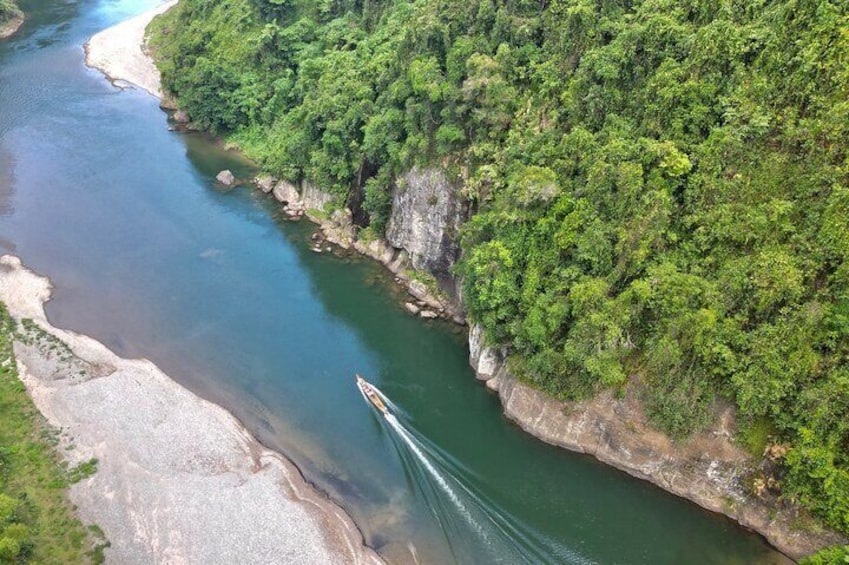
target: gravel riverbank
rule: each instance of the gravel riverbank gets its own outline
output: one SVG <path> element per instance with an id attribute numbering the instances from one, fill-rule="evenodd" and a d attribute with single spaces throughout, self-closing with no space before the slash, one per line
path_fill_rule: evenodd
<path id="1" fill-rule="evenodd" d="M 117 563 L 316 563 L 381 563 L 380 557 L 363 545 L 362 536 L 345 512 L 312 488 L 289 461 L 258 443 L 230 413 L 181 387 L 147 360 L 122 359 L 92 338 L 51 326 L 42 307 L 50 296 L 50 281 L 27 270 L 15 256 L 0 256 L 0 297 L 16 320 L 29 319 L 14 346 L 21 377 L 39 410 L 63 433 L 59 451 L 73 464 L 97 458 L 98 472 L 71 487 L 70 495 L 83 520 L 101 526 L 112 546 L 106 551 L 108 561 Z"/>

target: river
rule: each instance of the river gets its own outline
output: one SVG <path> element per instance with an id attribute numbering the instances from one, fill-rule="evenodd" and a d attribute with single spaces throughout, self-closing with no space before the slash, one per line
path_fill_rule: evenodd
<path id="1" fill-rule="evenodd" d="M 309 480 L 347 509 L 370 544 L 393 562 L 460 563 L 778 563 L 783 559 L 758 537 L 719 517 L 586 457 L 544 445 L 504 419 L 497 398 L 476 381 L 468 364 L 464 332 L 445 322 L 424 322 L 405 313 L 390 275 L 369 260 L 310 252 L 311 224 L 283 222 L 270 198 L 244 187 L 225 192 L 216 186 L 213 176 L 224 167 L 249 177 L 253 167 L 203 135 L 172 132 L 155 99 L 142 91 L 116 89 L 98 72 L 84 67 L 82 44 L 94 33 L 155 5 L 150 0 L 22 0 L 29 19 L 18 35 L 0 43 L 0 252 L 16 253 L 36 272 L 50 277 L 56 287 L 47 312 L 54 324 L 96 337 L 123 356 L 148 357 L 180 383 L 231 410 L 266 444 L 291 457 Z M 386 422 L 365 404 L 353 382 L 355 371 L 375 382 L 395 405 L 398 421 Z"/>

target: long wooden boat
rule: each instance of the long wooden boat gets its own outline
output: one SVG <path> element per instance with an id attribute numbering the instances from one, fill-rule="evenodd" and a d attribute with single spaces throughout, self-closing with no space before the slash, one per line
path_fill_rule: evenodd
<path id="1" fill-rule="evenodd" d="M 385 416 L 389 414 L 388 410 L 385 404 L 379 394 L 371 384 L 366 381 L 363 377 L 356 373 L 356 384 L 366 399 L 379 411 Z"/>

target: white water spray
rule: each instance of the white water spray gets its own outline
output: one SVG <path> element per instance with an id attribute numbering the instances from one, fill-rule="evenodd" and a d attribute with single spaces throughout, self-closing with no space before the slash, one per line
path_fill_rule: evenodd
<path id="1" fill-rule="evenodd" d="M 521 531 L 490 502 L 486 502 L 461 481 L 449 474 L 447 478 L 430 458 L 434 456 L 439 466 L 452 465 L 441 458 L 447 456 L 435 445 L 429 444 L 427 437 L 417 438 L 414 430 L 410 431 L 390 412 L 383 415 L 386 421 L 439 488 L 445 494 L 462 517 L 481 538 L 489 549 L 498 544 L 491 540 L 486 528 L 476 521 L 472 513 L 463 501 L 466 496 L 472 503 L 475 510 L 481 512 L 504 539 L 513 545 L 514 549 L 529 563 L 548 561 L 549 556 L 547 548 L 551 546 L 531 534 Z M 556 552 L 561 560 L 578 565 L 595 565 L 593 561 L 587 559 L 570 549 L 560 546 Z M 403 413 L 388 397 L 373 385 L 369 386 L 393 412 Z M 524 549 L 512 541 L 514 537 L 521 540 L 528 546 Z M 368 404 L 372 402 L 361 388 L 361 393 Z M 452 486 L 452 482 L 461 489 L 461 495 Z"/>
<path id="2" fill-rule="evenodd" d="M 489 537 L 480 525 L 474 519 L 457 494 L 451 487 L 449 483 L 435 467 L 421 449 L 417 442 L 392 414 L 387 414 L 385 418 L 388 424 L 396 431 L 398 435 L 410 449 L 417 459 L 446 494 L 459 511 L 466 520 L 485 540 Z"/>

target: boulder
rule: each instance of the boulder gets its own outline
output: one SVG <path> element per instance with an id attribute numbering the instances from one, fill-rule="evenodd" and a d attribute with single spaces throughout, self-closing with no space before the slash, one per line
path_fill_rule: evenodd
<path id="1" fill-rule="evenodd" d="M 160 100 L 159 106 L 162 110 L 171 111 L 175 111 L 179 109 L 179 106 L 177 102 L 174 97 L 168 94 L 164 94 Z"/>
<path id="2" fill-rule="evenodd" d="M 430 295 L 427 286 L 423 282 L 416 280 L 411 280 L 408 286 L 409 293 L 416 298 L 422 301 L 427 302 Z"/>
<path id="3" fill-rule="evenodd" d="M 233 186 L 236 181 L 235 177 L 231 171 L 227 170 L 223 170 L 216 175 L 216 180 L 221 184 L 225 186 Z"/>
<path id="4" fill-rule="evenodd" d="M 272 191 L 277 181 L 275 178 L 269 175 L 262 175 L 255 178 L 254 182 L 264 193 L 268 193 Z"/>
<path id="5" fill-rule="evenodd" d="M 359 240 L 354 242 L 354 246 L 357 251 L 378 261 L 384 265 L 390 264 L 395 256 L 395 249 L 390 246 L 385 240 L 377 238 L 365 243 Z"/>
<path id="6" fill-rule="evenodd" d="M 408 302 L 404 304 L 405 309 L 412 314 L 415 315 L 419 314 L 420 310 L 420 308 L 415 304 L 411 302 Z"/>
<path id="7" fill-rule="evenodd" d="M 329 219 L 321 221 L 321 227 L 328 241 L 334 243 L 347 250 L 353 245 L 356 229 L 353 223 L 351 211 L 346 208 L 342 210 L 335 210 Z"/>
<path id="8" fill-rule="evenodd" d="M 437 313 L 431 310 L 422 310 L 419 314 L 421 318 L 426 319 L 434 319 L 438 317 Z"/>
<path id="9" fill-rule="evenodd" d="M 299 194 L 295 186 L 288 182 L 279 180 L 272 190 L 273 195 L 279 202 L 287 204 L 292 208 L 296 208 L 300 206 L 301 203 Z"/>
<path id="10" fill-rule="evenodd" d="M 403 249 L 397 253 L 392 261 L 386 265 L 389 270 L 400 278 L 406 281 L 408 278 L 406 275 L 402 276 L 402 272 L 408 267 L 408 253 Z"/>

